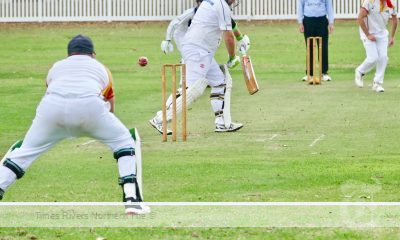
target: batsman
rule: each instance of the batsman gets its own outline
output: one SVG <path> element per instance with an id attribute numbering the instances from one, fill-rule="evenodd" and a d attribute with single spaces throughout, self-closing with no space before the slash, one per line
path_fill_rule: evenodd
<path id="1" fill-rule="evenodd" d="M 187 106 L 192 103 L 203 94 L 207 86 L 211 86 L 211 104 L 215 117 L 215 132 L 233 132 L 242 128 L 243 124 L 231 121 L 230 106 L 230 96 L 232 85 L 232 79 L 227 68 L 240 64 L 240 58 L 236 55 L 234 30 L 232 25 L 231 8 L 236 5 L 234 0 L 203 0 L 198 7 L 196 12 L 191 20 L 190 26 L 182 39 L 178 41 L 178 48 L 182 54 L 183 60 L 186 65 L 187 97 Z M 222 40 L 224 41 L 228 52 L 229 59 L 228 63 L 220 67 L 214 57 L 219 45 Z M 150 124 L 162 134 L 162 112 L 159 110 L 154 118 L 150 120 Z M 177 95 L 177 112 L 182 112 L 182 99 L 179 93 Z M 171 104 L 167 103 L 167 121 L 171 121 L 172 113 Z M 165 53 L 169 51 L 164 43 L 169 41 L 163 41 L 162 48 Z M 248 48 L 250 43 L 246 35 L 246 41 L 243 45 Z M 172 130 L 167 130 L 167 134 L 172 134 Z"/>
<path id="2" fill-rule="evenodd" d="M 114 114 L 114 97 L 113 82 L 111 72 L 105 66 L 95 59 L 95 53 L 92 41 L 89 37 L 77 34 L 68 44 L 68 57 L 55 63 L 48 73 L 46 81 L 47 89 L 45 94 L 36 110 L 36 115 L 30 128 L 22 141 L 16 142 L 5 156 L 0 167 L 0 199 L 12 184 L 24 176 L 25 172 L 38 157 L 60 141 L 67 138 L 85 136 L 94 138 L 105 144 L 112 150 L 118 166 L 119 176 L 119 183 L 122 188 L 123 202 L 130 203 L 125 205 L 125 212 L 135 214 L 147 213 L 151 210 L 142 203 L 141 185 L 137 179 L 140 170 L 137 166 L 139 157 L 135 155 L 141 149 L 136 144 L 131 133 Z"/>

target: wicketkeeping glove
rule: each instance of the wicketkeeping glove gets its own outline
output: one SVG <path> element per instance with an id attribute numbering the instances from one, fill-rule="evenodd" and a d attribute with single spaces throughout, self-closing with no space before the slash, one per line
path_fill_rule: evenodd
<path id="1" fill-rule="evenodd" d="M 228 68 L 234 68 L 240 64 L 240 57 L 236 55 L 234 56 L 229 58 L 228 62 L 227 63 Z"/>
<path id="2" fill-rule="evenodd" d="M 245 54 L 250 48 L 250 40 L 248 36 L 246 35 L 244 35 L 240 38 L 242 39 L 238 39 L 237 48 L 238 46 L 238 51 L 242 53 L 243 54 Z"/>
<path id="3" fill-rule="evenodd" d="M 170 53 L 168 52 L 173 52 L 174 48 L 173 50 L 173 45 L 170 40 L 165 40 L 161 42 L 161 50 L 166 54 Z"/>

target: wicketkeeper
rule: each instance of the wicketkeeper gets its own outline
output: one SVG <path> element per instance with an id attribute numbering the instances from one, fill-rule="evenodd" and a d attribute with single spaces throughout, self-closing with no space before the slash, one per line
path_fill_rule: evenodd
<path id="1" fill-rule="evenodd" d="M 151 210 L 142 204 L 142 198 L 136 177 L 137 173 L 135 154 L 135 142 L 129 131 L 114 114 L 114 99 L 113 82 L 111 72 L 105 66 L 95 59 L 95 52 L 91 38 L 81 35 L 76 35 L 68 44 L 68 57 L 55 63 L 48 73 L 46 81 L 47 89 L 45 94 L 37 108 L 36 115 L 30 128 L 25 137 L 21 146 L 11 150 L 6 154 L 5 159 L 0 167 L 0 200 L 5 192 L 17 179 L 22 178 L 29 167 L 37 158 L 61 140 L 72 137 L 88 136 L 98 140 L 110 147 L 117 162 L 120 177 L 118 182 L 122 186 L 124 202 L 132 202 L 132 205 L 126 205 L 126 213 L 145 213 Z"/>

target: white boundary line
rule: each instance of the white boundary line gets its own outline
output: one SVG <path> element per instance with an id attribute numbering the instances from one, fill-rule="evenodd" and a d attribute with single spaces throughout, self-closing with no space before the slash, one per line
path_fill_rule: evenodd
<path id="1" fill-rule="evenodd" d="M 163 206 L 400 206 L 400 202 L 142 202 L 146 205 Z M 118 206 L 133 203 L 113 202 L 1 202 L 0 207 L 3 206 Z"/>
<path id="2" fill-rule="evenodd" d="M 325 135 L 323 134 L 322 134 L 312 142 L 309 146 L 312 147 L 319 141 L 324 139 Z"/>

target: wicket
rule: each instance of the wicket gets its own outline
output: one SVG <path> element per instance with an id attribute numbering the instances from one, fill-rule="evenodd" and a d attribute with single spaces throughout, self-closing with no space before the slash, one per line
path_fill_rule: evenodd
<path id="1" fill-rule="evenodd" d="M 182 118 L 181 122 L 182 126 L 182 140 L 186 142 L 187 133 L 186 128 L 186 118 L 187 118 L 186 114 L 187 110 L 186 101 L 186 64 L 164 64 L 162 67 L 162 122 L 163 136 L 162 138 L 163 142 L 167 142 L 167 105 L 166 107 L 167 97 L 166 93 L 167 91 L 167 82 L 166 69 L 169 68 L 172 70 L 172 83 L 171 81 L 172 89 L 172 141 L 177 141 L 177 94 L 176 96 L 177 89 L 176 85 L 177 77 L 177 72 L 176 68 L 178 67 L 180 70 L 181 82 L 182 94 L 181 99 L 182 99 L 181 103 L 182 111 Z"/>
<path id="2" fill-rule="evenodd" d="M 306 51 L 307 51 L 306 55 L 307 81 L 310 84 L 320 84 L 322 79 L 322 37 L 308 37 L 307 40 L 307 47 Z M 310 61 L 311 53 L 310 55 L 311 47 L 310 49 L 312 43 L 312 62 L 313 76 L 311 76 Z M 318 64 L 317 64 L 316 63 L 316 51 L 318 47 Z M 317 65 L 319 65 L 318 66 L 319 77 L 316 76 Z"/>

